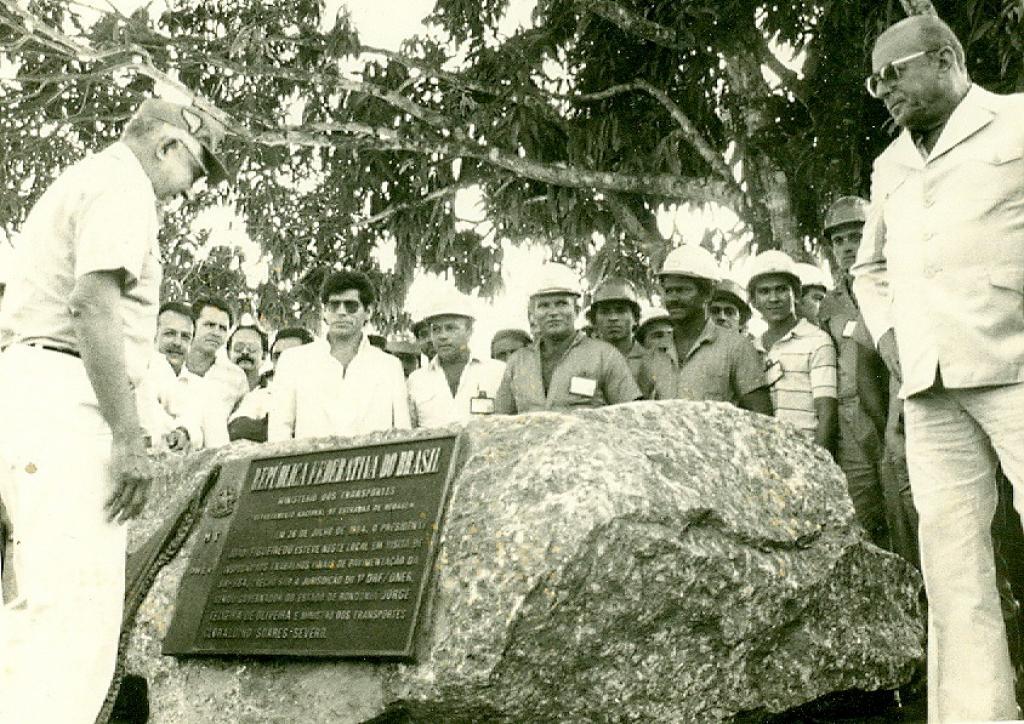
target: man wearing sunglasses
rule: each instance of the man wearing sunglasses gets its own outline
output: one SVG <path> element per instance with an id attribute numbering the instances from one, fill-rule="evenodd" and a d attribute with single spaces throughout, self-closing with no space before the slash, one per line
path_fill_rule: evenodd
<path id="1" fill-rule="evenodd" d="M 124 595 L 127 520 L 141 513 L 152 476 L 135 394 L 152 354 L 161 279 L 158 205 L 174 201 L 204 176 L 212 185 L 228 176 L 216 153 L 225 129 L 210 115 L 194 107 L 153 99 L 143 102 L 123 129 L 121 140 L 65 169 L 30 210 L 16 248 L 0 325 L 0 395 L 7 413 L 0 421 L 0 491 L 13 528 L 16 598 L 0 608 L 0 721 L 92 722 L 99 711 L 114 672 Z"/>
<path id="2" fill-rule="evenodd" d="M 411 427 L 405 378 L 401 362 L 394 356 L 372 345 L 363 329 L 370 316 L 377 297 L 376 290 L 365 274 L 353 271 L 341 271 L 330 274 L 324 282 L 321 293 L 323 320 L 327 327 L 326 337 L 285 351 L 276 365 L 268 424 L 268 440 L 275 441 L 296 438 L 328 436 L 353 436 L 390 428 L 407 429 Z"/>
<path id="3" fill-rule="evenodd" d="M 902 381 L 900 394 L 905 400 L 906 451 L 914 502 L 919 514 L 920 557 L 929 601 L 929 720 L 999 720 L 1019 717 L 1014 695 L 1014 679 L 996 584 L 991 526 L 996 504 L 996 465 L 1000 463 L 1016 489 L 1018 507 L 1024 495 L 1024 267 L 1024 95 L 998 96 L 970 83 L 962 46 L 950 29 L 935 17 L 916 15 L 883 31 L 874 45 L 868 91 L 883 102 L 902 133 L 874 162 L 872 200 L 854 272 L 854 289 L 866 323 L 888 368 Z"/>

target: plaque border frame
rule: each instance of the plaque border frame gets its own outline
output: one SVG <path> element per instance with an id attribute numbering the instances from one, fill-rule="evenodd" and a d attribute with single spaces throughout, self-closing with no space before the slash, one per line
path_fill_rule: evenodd
<path id="1" fill-rule="evenodd" d="M 247 458 L 230 460 L 222 464 L 218 480 L 209 496 L 224 484 L 237 491 L 240 498 L 252 464 L 257 462 L 300 457 L 307 455 L 452 439 L 453 443 L 448 468 L 443 478 L 436 528 L 431 534 L 422 576 L 417 589 L 412 623 L 408 626 L 404 649 L 354 651 L 346 653 L 307 651 L 300 653 L 274 648 L 229 652 L 211 648 L 207 650 L 198 646 L 197 634 L 214 584 L 214 576 L 210 575 L 190 586 L 193 596 L 201 596 L 203 606 L 189 606 L 188 615 L 180 620 L 177 601 L 189 572 L 196 562 L 196 545 L 192 549 L 192 555 L 175 593 L 175 606 L 168 628 L 161 641 L 161 654 L 178 658 L 199 658 L 282 657 L 288 659 L 381 660 L 415 664 L 420 646 L 424 643 L 422 635 L 422 617 L 432 606 L 430 586 L 433 582 L 441 537 L 447 522 L 452 483 L 461 466 L 466 434 L 463 429 L 454 431 L 360 445 L 348 445 L 309 451 L 256 455 Z M 213 545 L 200 553 L 199 563 L 219 562 L 239 505 L 226 517 L 212 517 L 206 511 L 211 501 L 209 497 L 204 502 L 202 515 L 196 529 L 195 536 L 220 534 Z"/>

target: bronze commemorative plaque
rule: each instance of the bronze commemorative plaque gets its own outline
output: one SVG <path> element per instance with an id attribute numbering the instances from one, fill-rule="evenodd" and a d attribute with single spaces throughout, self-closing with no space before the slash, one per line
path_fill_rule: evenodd
<path id="1" fill-rule="evenodd" d="M 458 437 L 450 435 L 290 456 L 258 458 L 225 466 L 197 533 L 198 538 L 179 589 L 171 625 L 163 643 L 163 653 L 173 655 L 274 655 L 414 659 L 416 630 L 442 526 Z"/>

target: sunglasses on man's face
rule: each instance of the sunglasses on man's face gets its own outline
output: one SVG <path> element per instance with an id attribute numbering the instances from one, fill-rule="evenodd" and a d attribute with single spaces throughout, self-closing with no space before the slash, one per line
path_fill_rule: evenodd
<path id="1" fill-rule="evenodd" d="M 868 76 L 865 80 L 865 86 L 869 94 L 874 98 L 879 98 L 879 84 L 883 82 L 889 85 L 897 81 L 902 77 L 905 67 L 910 61 L 928 54 L 942 50 L 941 48 L 919 51 L 892 61 L 884 65 L 877 71 Z"/>
<path id="2" fill-rule="evenodd" d="M 325 310 L 333 313 L 337 313 L 343 308 L 346 313 L 353 314 L 359 311 L 362 307 L 361 301 L 356 300 L 346 299 L 344 300 L 329 300 L 324 303 Z"/>

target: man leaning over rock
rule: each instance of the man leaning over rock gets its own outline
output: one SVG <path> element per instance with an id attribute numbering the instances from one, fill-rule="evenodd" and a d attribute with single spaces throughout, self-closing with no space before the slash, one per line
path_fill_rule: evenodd
<path id="1" fill-rule="evenodd" d="M 7 346 L 0 356 L 0 396 L 6 408 L 0 422 L 0 491 L 14 530 L 17 598 L 0 611 L 0 722 L 92 723 L 103 702 L 114 671 L 124 598 L 126 539 L 125 521 L 141 512 L 152 476 L 133 388 L 141 381 L 152 352 L 160 289 L 159 204 L 169 202 L 190 189 L 204 175 L 214 184 L 227 176 L 215 153 L 224 131 L 214 119 L 196 108 L 150 99 L 139 106 L 116 143 L 66 169 L 37 201 L 26 219 L 15 255 L 0 326 Z"/>

